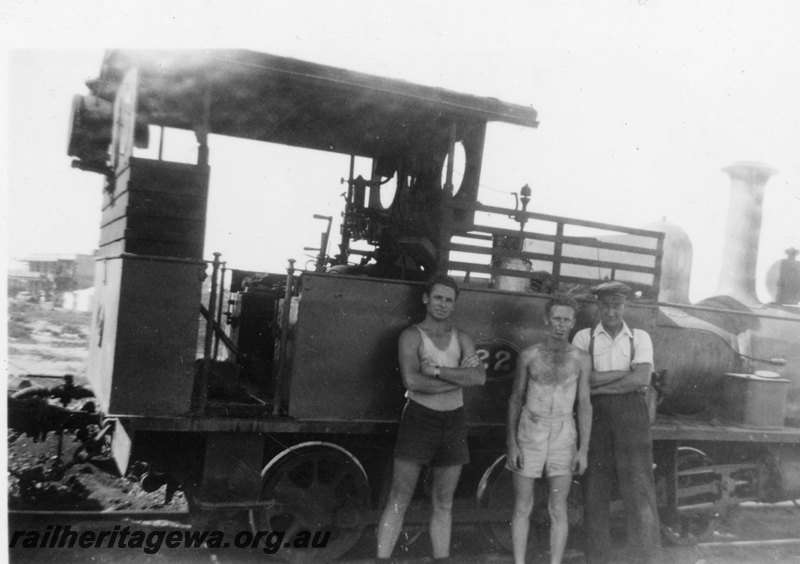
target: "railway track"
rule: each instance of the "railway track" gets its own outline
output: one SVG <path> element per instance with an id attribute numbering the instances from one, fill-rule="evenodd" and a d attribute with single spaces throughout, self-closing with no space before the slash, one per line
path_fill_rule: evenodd
<path id="1" fill-rule="evenodd" d="M 188 511 L 169 511 L 147 510 L 123 511 L 105 511 L 87 510 L 81 511 L 59 510 L 10 510 L 8 514 L 10 523 L 22 519 L 47 519 L 67 521 L 81 520 L 92 521 L 100 521 L 107 520 L 111 521 L 128 519 L 137 520 L 160 520 L 189 522 L 190 517 Z"/>

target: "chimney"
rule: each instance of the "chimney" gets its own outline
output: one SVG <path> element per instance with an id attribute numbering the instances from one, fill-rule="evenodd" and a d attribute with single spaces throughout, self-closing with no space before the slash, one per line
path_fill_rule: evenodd
<path id="1" fill-rule="evenodd" d="M 746 305 L 760 305 L 755 289 L 756 269 L 762 218 L 764 189 L 769 178 L 778 171 L 761 163 L 751 162 L 738 162 L 722 169 L 731 177 L 731 188 L 722 265 L 717 293 L 732 297 Z"/>

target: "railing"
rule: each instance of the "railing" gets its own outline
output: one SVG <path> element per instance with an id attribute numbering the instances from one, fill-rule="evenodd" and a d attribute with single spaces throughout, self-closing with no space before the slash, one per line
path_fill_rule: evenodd
<path id="1" fill-rule="evenodd" d="M 568 289 L 564 285 L 590 286 L 606 280 L 618 280 L 626 283 L 644 299 L 657 300 L 660 283 L 664 233 L 603 223 L 490 206 L 453 201 L 447 206 L 453 210 L 468 210 L 488 214 L 487 223 L 494 223 L 490 219 L 501 215 L 504 225 L 509 225 L 509 218 L 521 225 L 519 229 L 473 223 L 453 234 L 444 248 L 448 255 L 447 268 L 453 274 L 462 273 L 473 281 L 473 275 L 483 276 L 487 284 L 492 285 L 502 276 L 530 281 L 530 290 L 545 292 Z"/>

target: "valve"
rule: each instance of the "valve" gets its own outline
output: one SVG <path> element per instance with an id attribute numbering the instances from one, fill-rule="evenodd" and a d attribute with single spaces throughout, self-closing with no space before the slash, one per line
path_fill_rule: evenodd
<path id="1" fill-rule="evenodd" d="M 515 197 L 515 214 L 509 215 L 510 218 L 520 223 L 520 231 L 524 228 L 528 218 L 518 212 L 521 212 L 525 213 L 530 202 L 532 191 L 528 184 L 526 184 L 519 190 L 519 195 L 515 192 L 510 193 Z M 522 208 L 520 211 L 520 200 L 522 204 Z"/>
<path id="2" fill-rule="evenodd" d="M 522 202 L 522 212 L 526 211 L 531 198 L 532 191 L 528 184 L 525 184 L 520 190 L 520 198 Z"/>

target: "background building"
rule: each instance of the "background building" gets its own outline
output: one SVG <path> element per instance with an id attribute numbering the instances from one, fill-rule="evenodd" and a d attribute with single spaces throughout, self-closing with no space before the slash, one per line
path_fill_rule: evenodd
<path id="1" fill-rule="evenodd" d="M 51 301 L 58 307 L 64 303 L 64 295 L 76 292 L 87 294 L 86 290 L 92 287 L 94 282 L 94 256 L 79 254 L 32 254 L 27 256 L 14 258 L 9 261 L 8 282 L 8 297 L 18 297 L 22 291 L 30 294 L 22 294 L 21 298 L 36 301 Z M 70 304 L 77 303 L 77 300 L 67 299 Z"/>

